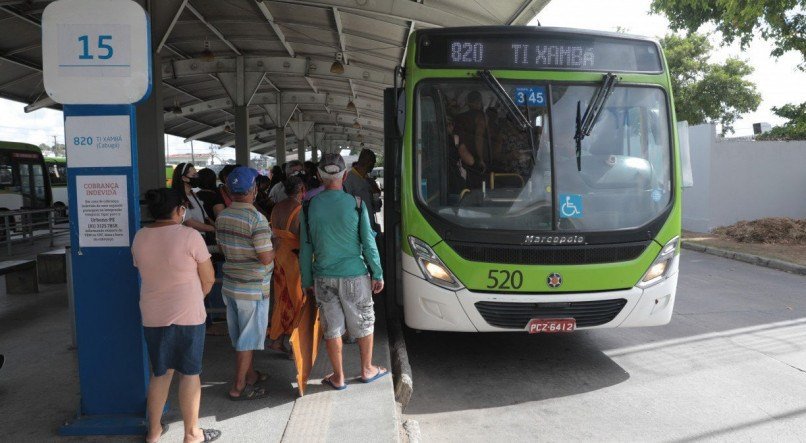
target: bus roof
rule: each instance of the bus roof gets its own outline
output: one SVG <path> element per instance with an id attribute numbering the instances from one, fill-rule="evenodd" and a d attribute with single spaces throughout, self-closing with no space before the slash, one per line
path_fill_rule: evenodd
<path id="1" fill-rule="evenodd" d="M 0 149 L 11 150 L 18 150 L 23 151 L 36 152 L 41 154 L 41 149 L 37 146 L 32 144 L 26 143 L 6 141 L 0 141 Z"/>

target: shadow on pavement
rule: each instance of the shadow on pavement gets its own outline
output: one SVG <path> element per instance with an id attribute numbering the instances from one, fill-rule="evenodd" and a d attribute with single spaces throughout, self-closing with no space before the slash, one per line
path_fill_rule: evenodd
<path id="1" fill-rule="evenodd" d="M 572 395 L 604 388 L 626 381 L 630 375 L 597 348 L 590 340 L 588 332 L 582 331 L 572 335 L 538 336 L 522 334 L 482 334 L 414 332 L 408 329 L 406 337 L 416 386 L 414 396 L 406 410 L 407 414 L 433 413 L 460 410 L 491 408 Z"/>

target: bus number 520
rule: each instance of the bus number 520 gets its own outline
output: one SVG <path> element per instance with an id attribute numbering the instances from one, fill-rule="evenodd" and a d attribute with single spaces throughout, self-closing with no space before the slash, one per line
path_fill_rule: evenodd
<path id="1" fill-rule="evenodd" d="M 495 270 L 489 270 L 488 275 L 488 280 L 487 289 L 521 289 L 523 282 L 523 275 L 521 271 Z"/>

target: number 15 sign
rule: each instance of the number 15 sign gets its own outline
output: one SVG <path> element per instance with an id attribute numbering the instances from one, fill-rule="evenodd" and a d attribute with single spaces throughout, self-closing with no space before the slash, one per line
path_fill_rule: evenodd
<path id="1" fill-rule="evenodd" d="M 45 89 L 51 98 L 62 104 L 127 104 L 139 102 L 149 94 L 151 70 L 149 65 L 150 35 L 147 18 L 144 10 L 136 3 L 130 0 L 58 0 L 47 7 L 43 14 L 43 65 Z"/>

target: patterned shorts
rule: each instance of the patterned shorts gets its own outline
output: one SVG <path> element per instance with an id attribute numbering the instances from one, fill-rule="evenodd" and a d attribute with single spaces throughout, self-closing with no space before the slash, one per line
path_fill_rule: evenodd
<path id="1" fill-rule="evenodd" d="M 332 339 L 342 336 L 347 330 L 353 338 L 360 338 L 373 334 L 375 317 L 370 278 L 367 274 L 363 276 L 343 278 L 325 277 L 315 277 L 315 292 L 325 339 Z"/>

